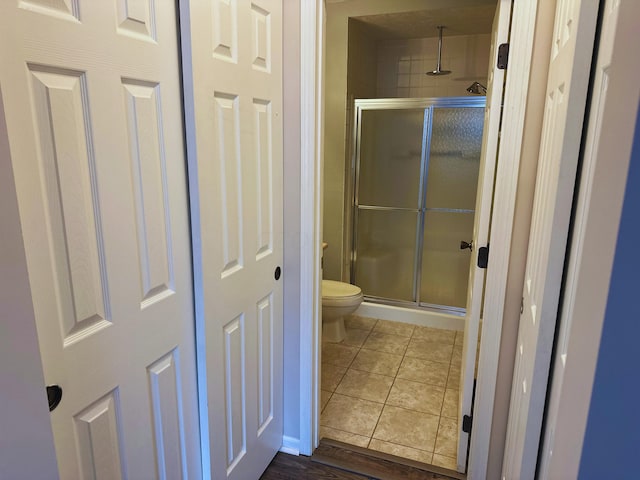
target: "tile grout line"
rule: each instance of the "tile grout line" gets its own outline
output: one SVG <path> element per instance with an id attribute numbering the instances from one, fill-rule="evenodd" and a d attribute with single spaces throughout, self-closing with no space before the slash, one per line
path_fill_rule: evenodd
<path id="1" fill-rule="evenodd" d="M 387 401 L 393 388 L 395 384 L 400 367 L 404 358 L 404 353 L 399 365 L 393 378 L 393 381 L 391 385 L 383 403 L 383 407 L 379 415 L 371 435 L 368 445 L 370 445 L 372 440 L 379 423 L 381 417 L 387 405 Z"/>
<path id="2" fill-rule="evenodd" d="M 373 431 L 368 445 L 370 445 L 374 435 L 376 431 L 381 417 L 387 405 L 388 399 L 397 379 L 398 374 L 401 366 L 405 358 L 407 349 L 411 339 L 415 330 L 415 326 L 410 336 L 409 337 L 409 341 L 406 346 L 403 354 L 397 369 L 393 378 L 393 381 L 390 387 L 384 402 L 383 407 L 381 411 Z"/>

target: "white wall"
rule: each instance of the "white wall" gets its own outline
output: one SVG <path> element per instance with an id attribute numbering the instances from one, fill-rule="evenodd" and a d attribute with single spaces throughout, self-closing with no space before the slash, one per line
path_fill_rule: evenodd
<path id="1" fill-rule="evenodd" d="M 0 479 L 58 479 L 58 473 L 40 356 L 20 222 L 1 91 L 0 93 L 0 302 L 2 314 L 0 318 L 0 416 Z"/>

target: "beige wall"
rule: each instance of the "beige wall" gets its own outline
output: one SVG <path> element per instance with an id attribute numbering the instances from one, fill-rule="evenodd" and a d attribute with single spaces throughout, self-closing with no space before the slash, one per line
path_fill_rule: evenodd
<path id="1" fill-rule="evenodd" d="M 330 244 L 324 255 L 324 277 L 331 279 L 345 279 L 348 272 L 344 251 L 346 243 L 344 236 L 348 231 L 344 227 L 350 219 L 345 219 L 345 172 L 347 167 L 345 151 L 348 138 L 347 115 L 348 27 L 349 17 L 448 8 L 452 6 L 451 0 L 398 0 L 391 2 L 387 0 L 350 0 L 342 2 L 327 2 L 326 9 L 325 82 L 324 167 L 323 230 L 324 240 Z M 457 0 L 456 7 L 475 6 L 482 3 L 491 4 L 496 0 Z M 464 61 L 459 72 L 468 71 L 469 67 Z M 466 82 L 459 81 L 463 95 L 467 84 Z M 448 45 L 445 42 L 443 54 L 446 59 Z M 484 69 L 486 75 L 487 64 Z M 424 57 L 422 63 L 427 61 Z"/>
<path id="2" fill-rule="evenodd" d="M 352 220 L 352 192 L 353 184 L 344 180 L 352 177 L 350 173 L 352 164 L 353 99 L 358 98 L 375 98 L 377 89 L 377 74 L 378 70 L 377 43 L 370 35 L 370 30 L 362 23 L 349 18 L 347 72 L 347 96 L 344 119 L 345 127 L 342 172 L 332 171 L 333 175 L 324 177 L 324 187 L 334 188 L 339 185 L 344 185 L 342 192 L 342 215 L 324 216 L 324 225 L 332 238 L 341 240 L 340 247 L 351 244 L 351 231 L 350 227 Z M 344 249 L 342 257 L 329 255 L 329 258 L 339 262 L 330 265 L 330 276 L 324 275 L 325 278 L 341 279 L 348 280 L 349 264 Z"/>
<path id="3" fill-rule="evenodd" d="M 377 86 L 378 59 L 377 57 L 377 44 L 375 40 L 371 38 L 368 28 L 360 22 L 349 19 L 348 39 L 347 86 L 347 94 L 352 95 L 356 98 L 370 98 L 376 96 Z"/>

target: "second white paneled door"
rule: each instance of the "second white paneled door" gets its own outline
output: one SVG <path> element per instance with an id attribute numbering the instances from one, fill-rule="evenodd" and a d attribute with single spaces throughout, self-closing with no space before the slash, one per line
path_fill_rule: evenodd
<path id="1" fill-rule="evenodd" d="M 598 12 L 600 2 L 593 0 L 561 0 L 557 2 L 541 139 L 524 286 L 510 406 L 508 428 L 502 477 L 507 479 L 516 478 L 524 480 L 535 478 L 539 444 L 546 398 L 549 369 L 557 316 L 577 168 Z"/>
<path id="2" fill-rule="evenodd" d="M 62 387 L 62 399 L 51 415 L 60 478 L 65 479 L 200 479 L 201 473 L 195 366 L 193 298 L 176 18 L 174 1 L 17 0 L 0 2 L 0 77 L 45 382 Z"/>
<path id="3" fill-rule="evenodd" d="M 195 143 L 190 154 L 190 178 L 194 211 L 193 224 L 196 289 L 201 288 L 203 297 L 198 309 L 199 379 L 201 383 L 201 423 L 210 460 L 204 466 L 214 479 L 228 478 L 245 480 L 259 477 L 280 447 L 282 440 L 282 291 L 281 269 L 283 257 L 282 186 L 282 3 L 276 0 L 190 0 L 190 31 L 184 43 L 191 46 L 192 77 L 185 80 L 185 89 L 193 92 L 194 112 L 186 118 Z"/>

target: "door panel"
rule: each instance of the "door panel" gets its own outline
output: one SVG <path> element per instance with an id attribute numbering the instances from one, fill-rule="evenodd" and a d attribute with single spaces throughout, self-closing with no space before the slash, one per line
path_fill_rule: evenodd
<path id="1" fill-rule="evenodd" d="M 425 205 L 427 209 L 460 209 L 474 211 L 475 207 L 478 182 L 484 120 L 484 109 L 478 108 L 434 108 L 430 139 L 430 148 L 428 156 L 428 168 Z"/>
<path id="2" fill-rule="evenodd" d="M 417 211 L 397 210 L 381 210 L 360 208 L 357 213 L 357 223 L 356 240 L 357 256 L 355 266 L 355 282 L 362 290 L 365 295 L 384 298 L 411 301 L 415 301 L 414 292 L 414 280 L 416 241 L 416 235 L 419 225 L 419 215 Z"/>
<path id="3" fill-rule="evenodd" d="M 356 190 L 358 205 L 362 205 L 417 209 L 420 203 L 419 194 L 420 190 L 423 141 L 423 128 L 425 121 L 425 108 L 396 110 L 391 109 L 375 110 L 361 110 L 360 133 L 358 144 L 359 152 L 358 178 Z"/>
<path id="4" fill-rule="evenodd" d="M 195 160 L 190 171 L 192 185 L 197 185 L 197 195 L 192 195 L 192 204 L 199 213 L 194 219 L 194 261 L 202 273 L 201 284 L 203 303 L 197 335 L 202 347 L 200 358 L 201 401 L 202 421 L 210 450 L 210 469 L 213 478 L 258 478 L 282 444 L 282 284 L 273 273 L 283 262 L 282 239 L 282 77 L 281 2 L 270 0 L 252 2 L 191 0 L 189 4 L 190 14 L 193 78 L 187 87 L 194 95 Z"/>
<path id="5" fill-rule="evenodd" d="M 426 210 L 425 215 L 425 225 L 422 257 L 420 302 L 432 305 L 439 305 L 456 307 L 465 309 L 467 299 L 467 284 L 469 273 L 469 258 L 470 252 L 459 248 L 461 240 L 466 239 L 470 240 L 473 234 L 474 212 L 469 213 L 433 211 Z"/>
<path id="6" fill-rule="evenodd" d="M 199 478 L 201 474 L 196 393 L 193 312 L 184 149 L 182 140 L 180 78 L 175 10 L 172 2 L 160 2 L 151 10 L 148 2 L 29 1 L 1 3 L 0 8 L 2 82 L 8 131 L 45 382 L 62 386 L 62 401 L 51 414 L 60 478 Z"/>
<path id="7" fill-rule="evenodd" d="M 599 2 L 588 0 L 560 0 L 557 4 L 537 175 L 523 295 L 523 306 L 518 335 L 505 458 L 503 465 L 503 475 L 507 478 L 534 478 L 538 455 L 538 448 L 547 388 L 548 373 L 556 322 L 578 158 Z"/>

